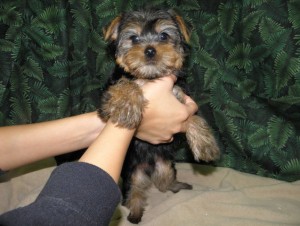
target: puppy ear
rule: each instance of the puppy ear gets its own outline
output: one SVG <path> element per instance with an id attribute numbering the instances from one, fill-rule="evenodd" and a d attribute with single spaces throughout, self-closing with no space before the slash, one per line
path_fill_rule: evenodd
<path id="1" fill-rule="evenodd" d="M 186 42 L 189 42 L 190 38 L 190 33 L 186 26 L 185 22 L 184 21 L 181 16 L 176 15 L 175 18 L 179 27 L 184 38 Z"/>
<path id="2" fill-rule="evenodd" d="M 104 37 L 105 41 L 109 40 L 114 41 L 117 39 L 118 35 L 118 29 L 120 24 L 121 18 L 121 16 L 116 17 L 109 25 L 107 25 L 109 26 L 103 29 Z"/>
<path id="3" fill-rule="evenodd" d="M 185 23 L 182 17 L 177 14 L 174 10 L 169 10 L 168 12 L 172 15 L 176 22 L 180 30 L 182 35 L 183 35 L 184 40 L 188 43 L 190 39 L 190 32 Z"/>

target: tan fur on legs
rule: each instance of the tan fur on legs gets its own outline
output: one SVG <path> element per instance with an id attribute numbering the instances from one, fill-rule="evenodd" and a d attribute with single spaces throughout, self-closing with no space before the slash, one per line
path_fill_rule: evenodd
<path id="1" fill-rule="evenodd" d="M 152 175 L 151 179 L 154 184 L 161 192 L 165 192 L 169 190 L 175 193 L 182 189 L 192 189 L 192 186 L 186 183 L 178 182 L 176 179 L 176 174 L 175 170 L 172 166 L 172 165 L 171 161 L 164 161 L 160 159 L 159 159 L 157 160 L 156 160 L 154 173 Z"/>
<path id="2" fill-rule="evenodd" d="M 186 136 L 189 144 L 192 150 L 195 160 L 199 160 L 210 161 L 215 160 L 219 158 L 220 152 L 215 139 L 212 133 L 210 128 L 207 123 L 204 119 L 198 116 L 194 115 L 188 119 Z"/>
<path id="3" fill-rule="evenodd" d="M 187 140 L 192 151 L 194 156 L 195 160 L 199 160 L 210 161 L 215 160 L 219 158 L 220 152 L 216 141 L 212 133 L 211 129 L 205 120 L 201 117 L 194 115 L 189 118 L 187 124 L 187 129 L 186 134 Z M 173 91 L 174 94 L 180 102 L 184 103 L 184 93 L 182 89 L 178 86 L 174 86 Z"/>
<path id="4" fill-rule="evenodd" d="M 152 175 L 151 179 L 156 187 L 162 192 L 166 192 L 167 191 L 170 184 L 172 184 L 175 179 L 175 176 L 174 169 L 171 168 L 171 163 L 172 162 L 168 161 L 157 160 L 155 163 L 155 170 L 153 174 Z"/>
<path id="5" fill-rule="evenodd" d="M 117 123 L 118 126 L 130 129 L 136 128 L 142 120 L 142 116 L 143 110 L 147 103 L 147 100 L 143 97 L 143 93 L 138 84 L 125 78 L 121 78 L 115 85 L 110 87 L 108 91 L 103 95 L 102 100 L 103 104 L 102 105 L 101 111 L 99 111 L 99 115 L 103 121 L 108 121 L 106 120 L 111 119 L 113 123 Z"/>
<path id="6" fill-rule="evenodd" d="M 133 223 L 137 223 L 140 222 L 143 215 L 144 209 L 146 205 L 146 192 L 152 184 L 150 179 L 145 173 L 142 169 L 137 169 L 132 176 L 132 182 L 131 187 L 127 195 L 127 199 L 125 202 L 125 206 L 130 210 L 130 214 L 127 217 L 129 221 Z"/>

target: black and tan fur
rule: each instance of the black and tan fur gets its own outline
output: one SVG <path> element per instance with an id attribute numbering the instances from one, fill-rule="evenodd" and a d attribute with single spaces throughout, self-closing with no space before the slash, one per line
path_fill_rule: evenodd
<path id="1" fill-rule="evenodd" d="M 159 11 L 138 11 L 124 14 L 114 19 L 104 31 L 105 39 L 111 41 L 115 46 L 115 54 L 117 65 L 117 69 L 112 77 L 111 84 L 103 95 L 98 113 L 102 120 L 106 121 L 110 119 L 119 126 L 130 129 L 138 126 L 142 119 L 142 113 L 147 104 L 140 87 L 146 80 L 158 78 L 172 73 L 178 75 L 181 71 L 186 54 L 185 47 L 189 39 L 189 33 L 181 17 L 171 11 L 157 10 Z M 172 143 L 168 144 L 153 145 L 134 138 L 131 143 L 122 169 L 124 205 L 131 211 L 127 219 L 134 224 L 140 222 L 146 205 L 146 191 L 153 183 L 161 192 L 171 191 L 175 193 L 182 189 L 192 189 L 191 185 L 177 181 L 174 158 L 176 151 Z M 204 119 L 196 115 L 188 118 L 186 137 L 195 159 L 207 161 L 215 160 L 219 155 L 219 149 L 208 125 Z M 183 92 L 180 87 L 175 86 L 173 91 L 179 100 L 183 102 Z"/>

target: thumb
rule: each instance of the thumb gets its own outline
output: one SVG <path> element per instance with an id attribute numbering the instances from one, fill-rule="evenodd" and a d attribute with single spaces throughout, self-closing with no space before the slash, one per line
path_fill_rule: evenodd
<path id="1" fill-rule="evenodd" d="M 194 100 L 190 97 L 186 95 L 184 95 L 184 102 L 187 108 L 187 110 L 190 116 L 195 114 L 198 110 L 198 106 Z"/>
<path id="2" fill-rule="evenodd" d="M 177 77 L 176 76 L 171 74 L 172 75 L 168 75 L 163 77 L 158 80 L 162 81 L 163 81 L 163 82 L 167 87 L 169 90 L 172 90 L 175 83 L 176 83 L 177 79 Z"/>

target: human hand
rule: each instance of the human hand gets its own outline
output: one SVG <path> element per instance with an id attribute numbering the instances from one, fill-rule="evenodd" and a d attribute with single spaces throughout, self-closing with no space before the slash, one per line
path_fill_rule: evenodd
<path id="1" fill-rule="evenodd" d="M 144 140 L 150 143 L 155 144 L 171 142 L 173 139 L 173 134 L 186 131 L 186 122 L 189 116 L 195 114 L 198 109 L 197 105 L 190 97 L 186 95 L 184 96 L 185 102 L 184 104 L 179 102 L 172 92 L 173 87 L 176 80 L 176 77 L 172 75 L 165 77 L 148 82 L 142 86 L 143 93 L 148 102 L 143 114 L 143 120 L 138 128 L 136 133 L 136 137 L 142 140 Z"/>

